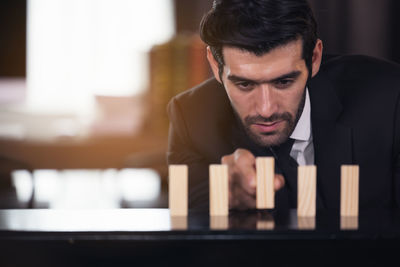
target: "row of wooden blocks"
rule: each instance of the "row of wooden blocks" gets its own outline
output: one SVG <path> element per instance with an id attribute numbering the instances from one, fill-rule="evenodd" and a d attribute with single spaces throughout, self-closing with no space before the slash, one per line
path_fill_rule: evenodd
<path id="1" fill-rule="evenodd" d="M 210 216 L 226 216 L 229 212 L 229 205 L 228 201 L 229 195 L 228 166 L 222 165 L 214 164 L 209 166 Z M 188 169 L 187 165 L 169 165 L 169 207 L 171 216 L 187 216 L 188 212 Z M 298 167 L 298 182 L 297 215 L 303 217 L 316 216 L 317 167 L 314 165 Z M 275 174 L 273 157 L 258 157 L 256 160 L 256 205 L 257 209 L 273 209 L 275 206 L 274 178 Z M 341 169 L 340 216 L 358 216 L 359 184 L 359 169 L 358 165 L 342 165 Z"/>

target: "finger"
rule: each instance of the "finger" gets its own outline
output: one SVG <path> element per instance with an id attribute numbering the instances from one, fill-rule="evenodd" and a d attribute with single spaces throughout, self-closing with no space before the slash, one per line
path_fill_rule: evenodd
<path id="1" fill-rule="evenodd" d="M 226 155 L 222 157 L 221 160 L 221 164 L 225 164 L 229 165 L 230 163 L 233 159 L 233 155 Z"/>
<path id="2" fill-rule="evenodd" d="M 238 202 L 237 204 L 237 208 L 242 210 L 249 209 L 255 209 L 256 207 L 256 200 L 255 195 L 251 195 L 241 188 L 238 188 L 237 193 L 237 198 Z"/>
<path id="3" fill-rule="evenodd" d="M 230 187 L 229 190 L 229 200 L 228 200 L 230 210 L 231 209 L 236 207 L 238 203 L 234 193 L 233 190 L 234 192 L 234 187 Z"/>
<path id="4" fill-rule="evenodd" d="M 255 195 L 256 189 L 255 159 L 254 155 L 250 151 L 243 149 L 238 149 L 232 154 L 221 157 L 221 163 L 228 165 L 229 191 L 236 186 L 242 187 L 247 193 L 251 195 Z"/>
<path id="5" fill-rule="evenodd" d="M 284 187 L 285 183 L 285 179 L 284 179 L 283 175 L 279 174 L 275 174 L 274 181 L 274 190 L 277 191 Z"/>
<path id="6" fill-rule="evenodd" d="M 237 150 L 234 154 L 238 176 L 234 178 L 236 178 L 237 183 L 241 185 L 244 190 L 251 195 L 255 194 L 256 188 L 256 177 L 255 158 L 253 154 L 247 150 Z"/>
<path id="7" fill-rule="evenodd" d="M 237 185 L 232 189 L 231 193 L 232 191 L 230 202 L 230 208 L 240 209 L 244 210 L 245 209 L 254 209 L 256 206 L 256 202 L 255 195 L 252 195 L 248 194 L 244 189 Z"/>
<path id="8" fill-rule="evenodd" d="M 256 191 L 256 173 L 255 166 L 250 166 L 248 167 L 243 167 L 243 169 L 239 170 L 236 180 L 238 185 L 245 191 L 249 194 L 251 195 L 255 195 Z"/>
<path id="9" fill-rule="evenodd" d="M 234 163 L 234 157 L 232 153 L 231 155 L 227 155 L 222 157 L 221 160 L 221 164 L 227 165 L 228 167 L 228 176 L 229 188 L 233 188 L 234 180 L 234 176 L 237 171 L 235 166 Z"/>

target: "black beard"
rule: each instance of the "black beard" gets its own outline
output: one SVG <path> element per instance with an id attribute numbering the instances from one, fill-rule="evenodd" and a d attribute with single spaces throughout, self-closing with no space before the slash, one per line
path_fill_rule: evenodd
<path id="1" fill-rule="evenodd" d="M 234 108 L 233 110 L 237 119 L 244 131 L 248 138 L 253 142 L 259 146 L 265 147 L 278 146 L 287 141 L 287 140 L 293 132 L 299 120 L 304 109 L 305 102 L 306 96 L 306 89 L 304 89 L 304 92 L 298 106 L 297 111 L 294 118 L 291 114 L 287 112 L 279 114 L 275 113 L 270 116 L 271 117 L 265 118 L 260 115 L 249 117 L 251 116 L 246 117 L 243 122 Z M 287 126 L 280 135 L 275 142 L 271 142 L 267 143 L 258 135 L 253 133 L 250 128 L 253 123 L 260 122 L 273 122 L 278 120 L 287 121 Z M 263 134 L 266 136 L 271 136 L 278 133 L 274 132 Z"/>

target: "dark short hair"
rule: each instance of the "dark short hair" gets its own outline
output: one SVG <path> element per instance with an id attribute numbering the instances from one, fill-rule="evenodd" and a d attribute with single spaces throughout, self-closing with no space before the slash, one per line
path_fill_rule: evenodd
<path id="1" fill-rule="evenodd" d="M 219 66 L 219 75 L 222 76 L 224 61 L 222 50 L 223 46 L 236 47 L 253 53 L 257 55 L 262 55 L 277 47 L 287 44 L 292 41 L 302 39 L 303 43 L 303 57 L 311 76 L 312 60 L 313 51 L 317 40 L 317 25 L 310 6 L 306 0 L 214 0 L 212 9 L 204 15 L 200 25 L 200 35 L 203 41 L 210 47 L 211 51 Z"/>

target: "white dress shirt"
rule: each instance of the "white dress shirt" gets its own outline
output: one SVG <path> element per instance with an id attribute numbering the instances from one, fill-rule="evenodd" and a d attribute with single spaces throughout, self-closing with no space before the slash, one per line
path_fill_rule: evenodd
<path id="1" fill-rule="evenodd" d="M 311 127 L 311 108 L 309 95 L 308 88 L 306 88 L 306 96 L 304 108 L 300 118 L 293 132 L 290 137 L 295 140 L 292 148 L 290 152 L 290 156 L 297 161 L 298 165 L 314 165 L 314 150 L 312 134 Z"/>

